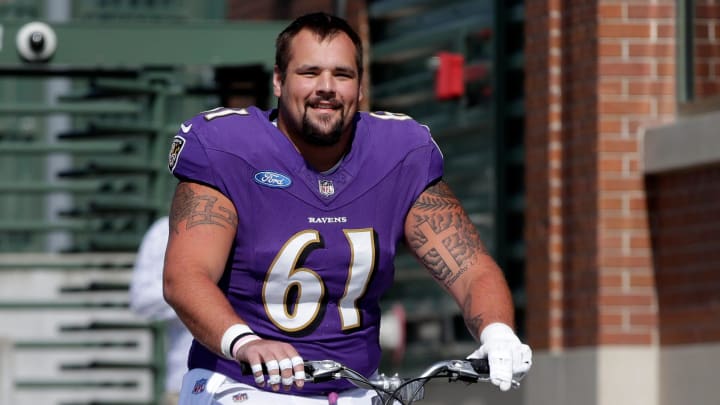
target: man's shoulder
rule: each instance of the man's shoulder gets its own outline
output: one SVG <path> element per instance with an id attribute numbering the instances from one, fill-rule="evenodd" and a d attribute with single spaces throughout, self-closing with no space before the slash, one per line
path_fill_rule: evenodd
<path id="1" fill-rule="evenodd" d="M 407 128 L 426 127 L 419 123 L 409 115 L 402 113 L 383 111 L 374 111 L 370 112 L 360 112 L 360 119 L 365 121 L 367 125 L 391 128 Z"/>
<path id="2" fill-rule="evenodd" d="M 252 139 L 257 140 L 255 136 L 268 125 L 267 112 L 254 107 L 238 108 L 218 107 L 201 113 L 182 123 L 180 129 L 180 135 L 192 132 L 197 137 L 199 141 L 207 147 L 224 148 L 230 143 L 242 143 Z"/>
<path id="3" fill-rule="evenodd" d="M 408 115 L 381 111 L 379 112 L 364 112 L 360 114 L 359 129 L 362 132 L 367 132 L 375 147 L 387 148 L 391 150 L 399 150 L 409 151 L 421 146 L 432 144 L 432 138 L 429 127 L 418 122 Z"/>

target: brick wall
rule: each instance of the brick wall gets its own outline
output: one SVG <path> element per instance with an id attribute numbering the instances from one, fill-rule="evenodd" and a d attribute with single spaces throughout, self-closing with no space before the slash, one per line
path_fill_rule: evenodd
<path id="1" fill-rule="evenodd" d="M 675 55 L 675 10 L 673 0 L 659 0 L 652 3 L 628 0 L 610 0 L 590 2 L 547 1 L 526 3 L 527 113 L 526 135 L 528 200 L 531 208 L 527 211 L 529 330 L 530 344 L 547 349 L 608 344 L 649 344 L 657 341 L 657 310 L 643 176 L 640 166 L 640 139 L 643 129 L 672 120 L 675 115 L 674 59 Z M 544 315 L 533 313 L 536 308 L 547 311 Z"/>
<path id="2" fill-rule="evenodd" d="M 651 3 L 626 1 L 620 2 L 605 2 L 600 9 L 601 26 L 601 41 L 608 46 L 600 57 L 600 99 L 599 186 L 601 207 L 599 221 L 601 301 L 599 305 L 602 316 L 602 330 L 600 343 L 615 344 L 648 344 L 656 341 L 657 311 L 643 178 L 640 166 L 640 135 L 645 128 L 674 120 L 676 109 L 675 90 L 675 3 L 669 0 Z"/>
<path id="3" fill-rule="evenodd" d="M 658 293 L 660 327 L 660 340 L 663 345 L 684 344 L 720 341 L 720 242 L 720 164 L 648 176 L 647 180 L 648 198 L 654 255 L 655 275 Z"/>
<path id="4" fill-rule="evenodd" d="M 560 214 L 556 211 L 559 205 L 560 177 L 556 166 L 559 161 L 560 120 L 559 115 L 560 99 L 559 95 L 560 79 L 557 70 L 559 63 L 559 19 L 550 13 L 559 11 L 540 1 L 525 3 L 526 26 L 525 31 L 525 68 L 527 77 L 525 90 L 526 96 L 526 134 L 525 141 L 526 165 L 525 180 L 527 201 L 525 234 L 526 246 L 526 292 L 528 300 L 526 327 L 531 346 L 538 349 L 561 347 L 560 303 L 556 292 L 560 291 L 561 269 L 558 260 L 562 247 L 562 242 L 559 238 Z"/>

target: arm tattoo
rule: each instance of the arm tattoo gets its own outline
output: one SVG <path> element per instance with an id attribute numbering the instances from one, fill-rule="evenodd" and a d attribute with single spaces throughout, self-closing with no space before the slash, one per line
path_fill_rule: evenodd
<path id="1" fill-rule="evenodd" d="M 473 337 L 477 340 L 479 340 L 478 334 L 481 328 L 484 323 L 483 315 L 481 314 L 472 315 L 472 296 L 467 296 L 463 304 L 463 313 L 465 324 L 468 329 Z"/>
<path id="2" fill-rule="evenodd" d="M 203 224 L 217 225 L 225 228 L 227 224 L 235 228 L 238 224 L 238 217 L 229 209 L 220 205 L 216 206 L 217 201 L 217 197 L 210 195 L 196 194 L 187 183 L 180 183 L 177 187 L 172 204 L 170 217 L 171 221 L 170 228 L 177 234 L 179 223 L 187 219 L 186 229 Z"/>
<path id="3" fill-rule="evenodd" d="M 473 265 L 473 258 L 484 249 L 477 230 L 445 182 L 439 182 L 423 192 L 414 204 L 410 214 L 414 216 L 415 227 L 407 234 L 407 241 L 410 247 L 430 271 L 433 276 L 448 289 Z M 438 239 L 441 243 L 432 243 Z"/>

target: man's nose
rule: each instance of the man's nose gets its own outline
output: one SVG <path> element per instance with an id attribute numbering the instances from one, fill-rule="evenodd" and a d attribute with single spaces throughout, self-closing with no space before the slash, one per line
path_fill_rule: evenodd
<path id="1" fill-rule="evenodd" d="M 335 93 L 335 79 L 331 72 L 324 72 L 319 76 L 319 81 L 317 87 L 317 92 L 325 94 L 328 93 Z"/>

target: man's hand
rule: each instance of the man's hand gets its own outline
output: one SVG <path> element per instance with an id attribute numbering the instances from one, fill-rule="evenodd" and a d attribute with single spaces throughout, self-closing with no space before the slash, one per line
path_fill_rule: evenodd
<path id="1" fill-rule="evenodd" d="M 281 384 L 284 390 L 289 390 L 294 383 L 297 388 L 302 388 L 305 380 L 304 362 L 292 345 L 282 342 L 263 339 L 258 339 L 246 343 L 239 348 L 235 350 L 234 356 L 237 361 L 250 364 L 256 384 L 261 387 L 265 385 L 265 377 L 263 371 L 263 364 L 268 374 L 268 382 L 274 391 L 278 391 Z"/>
<path id="2" fill-rule="evenodd" d="M 480 339 L 481 347 L 467 357 L 468 359 L 481 358 L 487 358 L 490 369 L 490 381 L 504 392 L 510 389 L 513 380 L 520 381 L 529 370 L 532 364 L 532 352 L 529 346 L 522 343 L 509 326 L 501 323 L 492 323 L 483 329 Z"/>

